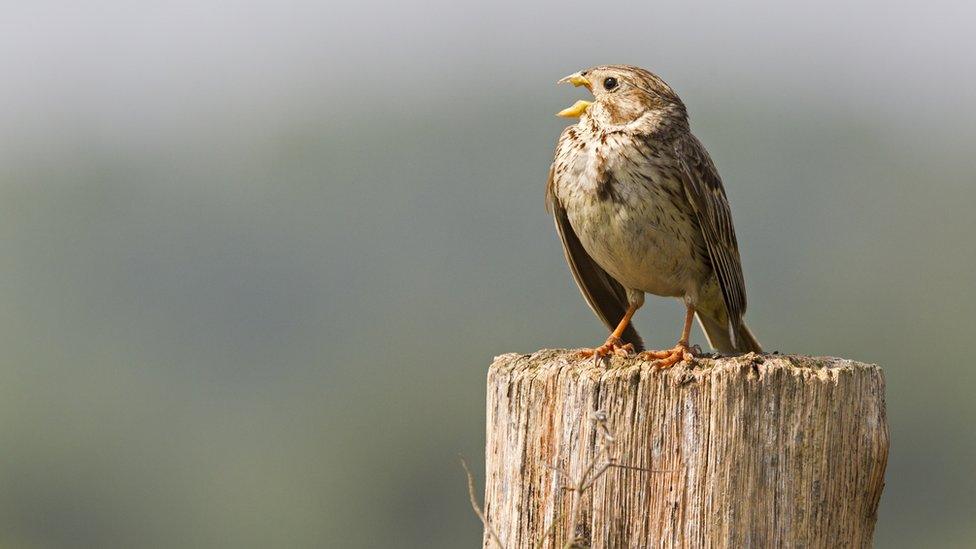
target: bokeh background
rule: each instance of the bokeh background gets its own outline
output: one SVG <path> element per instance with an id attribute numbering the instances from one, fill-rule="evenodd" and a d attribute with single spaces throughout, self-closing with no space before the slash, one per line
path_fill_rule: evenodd
<path id="1" fill-rule="evenodd" d="M 468 508 L 459 452 L 481 470 L 485 368 L 497 353 L 598 344 L 606 334 L 576 291 L 542 201 L 554 141 L 565 122 L 552 114 L 584 95 L 553 83 L 565 74 L 599 63 L 633 63 L 656 70 L 679 92 L 726 182 L 742 247 L 752 326 L 770 350 L 843 356 L 882 364 L 887 374 L 891 456 L 876 538 L 878 547 L 970 547 L 976 542 L 973 320 L 976 315 L 976 153 L 976 9 L 965 1 L 660 3 L 300 1 L 2 2 L 0 36 L 0 547 L 477 547 L 481 527 Z M 652 345 L 673 343 L 681 313 L 676 302 L 652 299 L 637 321 Z"/>

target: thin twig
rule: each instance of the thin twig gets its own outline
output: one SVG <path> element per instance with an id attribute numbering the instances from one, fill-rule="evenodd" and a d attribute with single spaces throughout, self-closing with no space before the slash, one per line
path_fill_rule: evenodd
<path id="1" fill-rule="evenodd" d="M 607 457 L 611 447 L 615 441 L 607 426 L 608 417 L 605 412 L 599 410 L 590 414 L 590 418 L 595 424 L 595 436 L 598 450 L 588 464 L 575 485 L 571 488 L 572 492 L 570 520 L 571 535 L 564 545 L 564 549 L 569 549 L 577 545 L 578 539 L 576 535 L 576 526 L 579 520 L 580 504 L 583 494 L 587 490 L 606 472 L 613 460 Z M 607 463 L 603 465 L 593 474 L 598 465 L 606 459 Z"/>
<path id="2" fill-rule="evenodd" d="M 496 544 L 499 549 L 506 549 L 498 535 L 489 523 L 485 515 L 477 501 L 474 478 L 464 457 L 459 455 L 459 458 L 467 477 L 468 491 L 470 503 L 474 511 L 483 524 L 485 530 L 488 534 L 489 538 Z"/>
<path id="3" fill-rule="evenodd" d="M 580 491 L 582 492 L 587 490 L 610 468 L 611 464 L 606 463 L 584 484 L 580 487 Z"/>
<path id="4" fill-rule="evenodd" d="M 569 536 L 562 549 L 580 548 L 579 542 L 586 542 L 576 537 L 576 527 L 579 519 L 581 499 L 586 491 L 591 489 L 596 482 L 611 468 L 616 468 L 651 473 L 674 472 L 669 470 L 658 470 L 629 465 L 623 465 L 616 463 L 620 456 L 609 456 L 616 440 L 608 426 L 608 417 L 606 413 L 598 410 L 589 415 L 594 424 L 594 436 L 597 449 L 595 454 L 587 464 L 579 478 L 574 482 L 561 486 L 561 490 L 571 493 L 570 522 Z M 561 506 L 557 506 L 550 524 L 534 546 L 538 549 L 543 549 L 547 540 L 553 538 L 557 529 L 563 522 L 563 515 L 560 511 Z M 480 517 L 484 517 L 477 507 L 473 493 L 473 483 L 469 472 L 469 491 L 471 495 L 472 505 Z M 545 464 L 552 471 L 569 480 L 570 476 L 566 470 L 552 465 Z M 488 529 L 487 522 L 482 519 Z"/>
<path id="5" fill-rule="evenodd" d="M 645 468 L 636 466 L 624 465 L 612 463 L 608 463 L 607 466 L 613 468 L 617 468 L 621 469 L 632 470 L 651 473 L 672 473 L 677 471 L 676 469 L 664 470 Z"/>
<path id="6" fill-rule="evenodd" d="M 543 549 L 545 542 L 548 538 L 554 534 L 556 527 L 560 524 L 561 514 L 557 511 L 553 514 L 555 515 L 550 525 L 540 538 L 536 546 L 539 549 Z"/>
<path id="7" fill-rule="evenodd" d="M 558 473 L 563 476 L 567 477 L 569 476 L 567 472 L 558 467 L 549 464 L 545 464 L 546 467 L 555 472 Z"/>

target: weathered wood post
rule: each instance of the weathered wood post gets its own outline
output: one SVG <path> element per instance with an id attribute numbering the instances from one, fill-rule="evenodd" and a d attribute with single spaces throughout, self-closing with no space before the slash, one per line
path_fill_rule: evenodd
<path id="1" fill-rule="evenodd" d="M 485 514 L 487 523 L 484 547 L 497 547 L 492 530 L 505 548 L 582 546 L 595 548 L 708 547 L 823 547 L 870 547 L 887 457 L 888 441 L 882 371 L 876 366 L 836 358 L 769 355 L 697 360 L 665 371 L 637 359 L 616 357 L 602 366 L 568 351 L 542 351 L 532 355 L 509 354 L 497 357 L 488 374 Z"/>

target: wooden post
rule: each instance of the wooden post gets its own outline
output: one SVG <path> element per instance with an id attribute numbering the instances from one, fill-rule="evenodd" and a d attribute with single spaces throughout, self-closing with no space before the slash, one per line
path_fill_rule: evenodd
<path id="1" fill-rule="evenodd" d="M 804 547 L 809 548 L 870 547 L 889 446 L 881 368 L 838 358 L 748 354 L 735 358 L 698 359 L 692 364 L 661 371 L 638 359 L 616 357 L 601 366 L 570 351 L 541 351 L 532 355 L 509 354 L 497 357 L 488 374 L 485 514 L 487 525 L 483 546 L 512 549 L 530 547 L 656 548 L 661 547 Z"/>

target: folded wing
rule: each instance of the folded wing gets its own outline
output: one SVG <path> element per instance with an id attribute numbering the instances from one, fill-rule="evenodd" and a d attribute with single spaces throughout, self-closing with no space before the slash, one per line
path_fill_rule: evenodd
<path id="1" fill-rule="evenodd" d="M 615 329 L 623 317 L 628 307 L 627 293 L 624 287 L 599 266 L 585 250 L 570 224 L 566 211 L 559 202 L 554 192 L 553 169 L 550 169 L 549 180 L 547 186 L 547 205 L 554 217 L 556 228 L 562 242 L 564 253 L 578 287 L 591 308 L 610 330 Z M 622 337 L 623 343 L 631 343 L 637 352 L 643 350 L 643 342 L 633 325 L 629 324 Z"/>
<path id="2" fill-rule="evenodd" d="M 693 136 L 688 134 L 675 143 L 675 153 L 682 167 L 682 181 L 686 196 L 695 211 L 714 271 L 717 277 L 728 315 L 734 346 L 739 347 L 739 339 L 743 337 L 741 325 L 746 308 L 746 294 L 739 253 L 730 209 L 723 185 L 715 167 L 701 143 Z"/>

